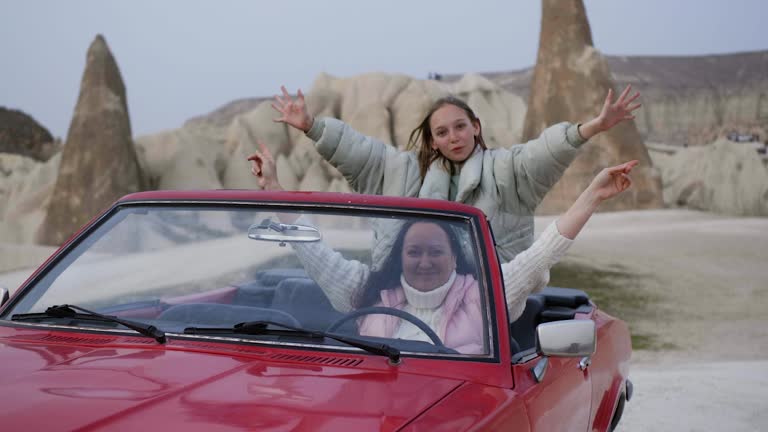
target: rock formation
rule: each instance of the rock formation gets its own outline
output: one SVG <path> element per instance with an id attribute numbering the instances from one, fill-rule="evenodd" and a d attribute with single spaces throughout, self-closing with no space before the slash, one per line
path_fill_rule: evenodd
<path id="1" fill-rule="evenodd" d="M 29 157 L 39 161 L 47 161 L 59 148 L 58 144 L 47 129 L 41 125 L 30 116 L 21 111 L 8 109 L 0 106 L 0 153 L 10 153 Z"/>
<path id="2" fill-rule="evenodd" d="M 27 157 L 10 154 L 0 154 L 0 172 L 7 168 L 8 176 L 0 175 L 0 243 L 30 244 L 35 242 L 35 235 L 45 216 L 46 209 L 50 199 L 56 179 L 61 158 L 61 153 L 57 153 L 45 162 L 39 162 Z"/>
<path id="3" fill-rule="evenodd" d="M 736 131 L 766 138 L 766 92 L 761 90 L 768 63 L 768 52 L 687 58 L 608 57 L 608 64 L 592 46 L 590 32 L 581 2 L 558 3 L 555 11 L 550 0 L 544 3 L 542 46 L 533 87 L 534 68 L 516 72 L 448 76 L 439 81 L 376 73 L 338 79 L 322 72 L 305 95 L 312 115 L 340 118 L 360 131 L 402 149 L 432 100 L 451 93 L 466 100 L 480 117 L 488 147 L 504 147 L 521 142 L 527 106 L 519 94 L 531 97 L 529 127 L 536 129 L 562 120 L 583 121 L 596 114 L 611 83 L 609 66 L 618 91 L 628 82 L 642 90 L 643 111 L 636 121 L 642 137 L 684 137 L 692 145 L 694 135 L 704 140 Z M 34 127 L 12 128 L 8 124 L 37 124 L 18 111 L 0 110 L 0 145 L 13 144 L 0 149 L 0 243 L 28 244 L 40 239 L 55 245 L 116 198 L 143 186 L 152 189 L 258 188 L 244 157 L 256 149 L 256 139 L 264 139 L 275 155 L 281 182 L 287 189 L 350 191 L 345 179 L 318 156 L 312 142 L 301 132 L 272 121 L 271 98 L 242 99 L 185 123 L 183 127 L 137 138 L 132 148 L 123 84 L 101 36 L 93 43 L 67 145 L 46 163 L 44 152 L 23 156 L 25 149 L 39 149 L 33 143 L 45 142 L 50 134 Z M 674 156 L 654 151 L 653 160 L 664 176 L 664 204 L 742 215 L 765 215 L 765 170 L 750 161 L 756 154 L 751 146 L 732 147 L 720 142 L 701 151 L 682 151 Z M 600 167 L 631 158 L 641 159 L 646 167 L 651 166 L 634 125 L 625 125 L 589 144 L 540 208 L 546 212 L 558 212 L 573 200 Z M 614 208 L 644 208 L 654 201 L 661 202 L 653 172 L 636 172 L 634 194 Z M 558 20 L 558 32 L 550 28 Z"/>
<path id="4" fill-rule="evenodd" d="M 143 189 L 143 181 L 132 139 L 125 89 L 118 67 L 103 37 L 98 35 L 89 48 L 79 96 L 62 155 L 59 172 L 45 219 L 38 233 L 38 239 L 41 244 L 59 245 L 80 227 L 122 195 Z"/>
<path id="5" fill-rule="evenodd" d="M 760 156 L 750 144 L 735 143 L 722 138 L 710 145 L 675 149 L 668 152 L 658 151 L 651 152 L 654 162 L 660 169 L 663 182 L 663 194 L 665 204 L 670 207 L 683 207 L 738 216 L 768 216 L 768 171 Z"/>
<path id="6" fill-rule="evenodd" d="M 545 127 L 563 121 L 578 122 L 591 118 L 600 112 L 608 88 L 615 88 L 607 64 L 602 56 L 593 46 L 591 32 L 582 0 L 543 0 L 541 35 L 537 61 L 533 75 L 523 135 L 524 141 L 538 136 Z M 658 207 L 662 205 L 660 179 L 652 168 L 650 158 L 634 123 L 625 122 L 594 138 L 582 148 L 581 153 L 566 171 L 563 177 L 550 192 L 538 209 L 538 213 L 559 213 L 570 205 L 601 168 L 634 159 L 640 160 L 641 165 L 633 171 L 634 187 L 628 192 L 602 205 L 601 210 L 649 208 Z"/>
<path id="7" fill-rule="evenodd" d="M 643 107 L 637 112 L 635 124 L 646 142 L 683 146 L 708 145 L 731 130 L 744 133 L 768 129 L 768 50 L 742 53 L 700 56 L 605 56 L 617 89 L 630 84 L 642 93 Z M 511 93 L 528 100 L 533 67 L 515 71 L 483 73 L 483 75 Z M 448 75 L 443 80 L 455 81 L 462 77 Z M 761 132 L 760 140 L 768 140 L 768 136 Z"/>
<path id="8" fill-rule="evenodd" d="M 720 135 L 721 130 L 734 129 L 744 132 L 755 126 L 768 126 L 768 51 L 747 53 L 689 57 L 617 57 L 609 64 L 619 80 L 632 84 L 643 93 L 644 105 L 637 119 L 637 125 L 648 141 L 682 145 L 705 145 L 714 142 Z"/>
<path id="9" fill-rule="evenodd" d="M 245 158 L 257 148 L 257 140 L 263 140 L 275 157 L 281 182 L 286 189 L 349 191 L 348 187 L 339 172 L 321 158 L 314 148 L 314 143 L 301 132 L 271 120 L 276 116 L 270 105 L 272 100 L 250 99 L 233 103 L 186 123 L 180 130 L 142 137 L 136 140 L 141 163 L 152 184 L 160 188 L 183 189 L 193 187 L 258 188 Z M 469 74 L 453 83 L 414 79 L 401 75 L 372 73 L 346 78 L 337 78 L 324 73 L 319 75 L 305 97 L 311 115 L 340 118 L 360 132 L 401 148 L 406 146 L 409 136 L 434 100 L 445 95 L 454 94 L 468 101 L 481 119 L 486 143 L 491 147 L 509 146 L 519 142 L 525 113 L 525 102 L 520 98 L 503 90 L 495 83 L 477 74 Z M 226 118 L 231 122 L 223 127 Z M 183 130 L 186 138 L 179 138 Z"/>
<path id="10" fill-rule="evenodd" d="M 250 171 L 250 163 L 246 160 L 248 156 L 258 149 L 257 141 L 261 141 L 268 147 L 275 158 L 279 155 L 290 153 L 291 148 L 286 124 L 273 122 L 275 114 L 270 101 L 265 101 L 258 105 L 255 109 L 234 118 L 227 131 L 226 152 L 228 156 L 222 179 L 223 187 L 233 189 L 241 189 L 254 188 L 258 186 Z"/>

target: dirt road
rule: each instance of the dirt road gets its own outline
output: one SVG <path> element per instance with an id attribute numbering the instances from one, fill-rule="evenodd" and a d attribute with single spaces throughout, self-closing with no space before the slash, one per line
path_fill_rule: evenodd
<path id="1" fill-rule="evenodd" d="M 755 361 L 739 362 L 727 361 L 699 363 L 692 359 L 688 361 L 667 362 L 660 364 L 638 364 L 632 370 L 631 376 L 635 387 L 634 396 L 627 406 L 618 431 L 627 432 L 662 431 L 714 431 L 747 432 L 768 430 L 768 361 Z"/>
<path id="2" fill-rule="evenodd" d="M 633 330 L 658 336 L 664 349 L 634 352 L 631 377 L 635 385 L 635 393 L 618 430 L 627 431 L 768 431 L 768 218 L 737 218 L 684 210 L 659 210 L 596 214 L 569 252 L 568 260 L 597 267 L 625 269 L 641 280 L 637 285 L 654 299 L 657 313 L 633 323 Z M 550 218 L 538 218 L 536 228 L 543 228 Z"/>

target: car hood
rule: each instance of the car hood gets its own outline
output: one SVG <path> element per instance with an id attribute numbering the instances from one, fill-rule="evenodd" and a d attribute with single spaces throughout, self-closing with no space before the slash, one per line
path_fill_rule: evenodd
<path id="1" fill-rule="evenodd" d="M 268 351 L 244 353 L 219 352 L 211 348 L 188 348 L 174 343 L 137 347 L 127 344 L 96 347 L 84 345 L 60 344 L 48 337 L 46 343 L 0 338 L 0 358 L 3 364 L 0 375 L 0 417 L 8 430 L 183 430 L 188 431 L 247 430 L 393 430 L 400 427 L 460 385 L 462 381 L 407 373 L 397 367 L 382 367 L 383 358 L 365 356 L 363 361 L 342 357 L 329 360 L 328 353 L 275 354 Z"/>

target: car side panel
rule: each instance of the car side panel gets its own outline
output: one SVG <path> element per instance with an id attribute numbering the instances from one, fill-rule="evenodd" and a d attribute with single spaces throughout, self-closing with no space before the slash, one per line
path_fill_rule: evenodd
<path id="1" fill-rule="evenodd" d="M 549 364 L 542 381 L 538 383 L 533 379 L 532 368 L 543 358 L 539 356 L 527 362 L 514 366 L 515 390 L 522 394 L 530 418 L 532 431 L 588 431 L 591 400 L 591 385 L 588 371 L 583 371 L 578 368 L 579 358 L 555 357 L 548 357 Z"/>
<path id="2" fill-rule="evenodd" d="M 439 432 L 444 431 L 500 431 L 507 430 L 519 432 L 530 432 L 529 420 L 523 400 L 516 392 L 507 389 L 471 383 L 465 383 L 407 425 L 403 430 L 412 432 L 421 431 Z"/>
<path id="3" fill-rule="evenodd" d="M 588 369 L 592 382 L 592 399 L 591 426 L 590 431 L 607 431 L 618 401 L 618 397 L 627 378 L 631 353 L 631 340 L 627 325 L 622 321 L 614 318 L 599 310 L 593 315 L 597 326 L 597 350 Z"/>

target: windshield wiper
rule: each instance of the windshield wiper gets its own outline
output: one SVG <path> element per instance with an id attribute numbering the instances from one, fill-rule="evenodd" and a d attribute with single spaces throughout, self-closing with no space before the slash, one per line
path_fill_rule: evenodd
<path id="1" fill-rule="evenodd" d="M 55 305 L 47 308 L 45 312 L 39 313 L 14 314 L 11 318 L 14 321 L 29 320 L 51 318 L 67 318 L 87 320 L 96 320 L 117 323 L 135 331 L 143 335 L 154 338 L 157 342 L 163 344 L 167 340 L 164 332 L 154 326 L 124 319 L 109 315 L 105 315 L 94 312 L 75 305 Z M 83 312 L 78 314 L 77 310 Z"/>
<path id="2" fill-rule="evenodd" d="M 226 334 L 267 335 L 288 336 L 323 339 L 326 338 L 331 339 L 356 347 L 373 354 L 387 356 L 392 364 L 398 364 L 400 360 L 400 351 L 392 346 L 382 343 L 376 343 L 355 338 L 318 331 L 299 328 L 272 321 L 253 321 L 235 324 L 233 327 L 223 328 L 188 327 L 183 330 L 185 334 L 201 335 Z M 270 325 L 280 327 L 285 330 L 269 328 Z"/>

